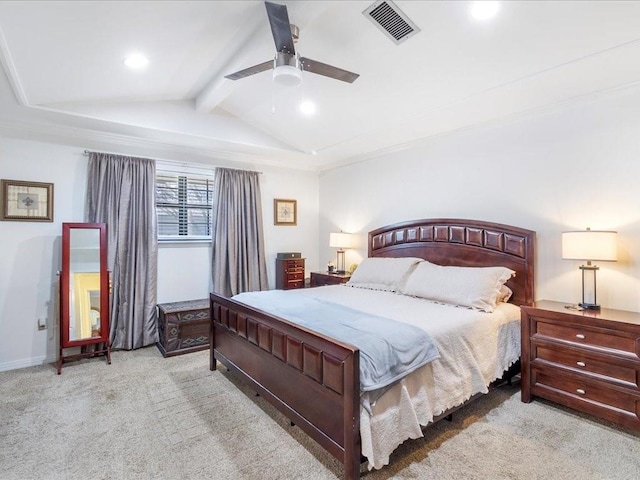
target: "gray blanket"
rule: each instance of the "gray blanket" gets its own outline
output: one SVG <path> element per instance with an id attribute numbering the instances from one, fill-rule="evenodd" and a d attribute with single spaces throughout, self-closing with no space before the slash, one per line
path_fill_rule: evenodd
<path id="1" fill-rule="evenodd" d="M 294 294 L 290 291 L 273 290 L 260 292 L 247 292 L 234 296 L 233 299 L 290 321 L 354 346 L 360 350 L 360 392 L 369 392 L 386 387 L 440 356 L 433 339 L 423 329 L 387 318 L 372 315 L 340 305 Z"/>

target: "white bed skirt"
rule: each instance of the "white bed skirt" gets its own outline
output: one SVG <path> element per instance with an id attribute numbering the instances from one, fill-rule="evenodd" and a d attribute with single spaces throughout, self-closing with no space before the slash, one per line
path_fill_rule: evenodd
<path id="1" fill-rule="evenodd" d="M 433 337 L 438 347 L 441 357 L 414 372 L 389 389 L 367 409 L 360 407 L 360 429 L 363 455 L 368 459 L 369 469 L 380 468 L 389 463 L 389 455 L 405 440 L 423 437 L 421 427 L 428 425 L 437 416 L 449 409 L 460 405 L 477 393 L 487 393 L 490 383 L 503 376 L 504 372 L 520 358 L 520 308 L 512 304 L 500 304 L 493 313 L 486 313 L 392 293 L 336 285 L 309 289 L 300 289 L 295 292 L 421 327 Z"/>

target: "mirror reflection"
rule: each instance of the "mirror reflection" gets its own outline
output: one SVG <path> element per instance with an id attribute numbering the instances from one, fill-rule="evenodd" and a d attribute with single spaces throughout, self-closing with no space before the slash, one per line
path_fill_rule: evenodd
<path id="1" fill-rule="evenodd" d="M 80 340 L 100 336 L 100 230 L 90 228 L 70 229 L 69 284 L 69 341 Z"/>

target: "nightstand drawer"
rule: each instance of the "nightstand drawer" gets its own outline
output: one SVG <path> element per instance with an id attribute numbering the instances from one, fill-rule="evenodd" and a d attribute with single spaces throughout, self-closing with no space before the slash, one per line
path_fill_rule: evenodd
<path id="1" fill-rule="evenodd" d="M 304 272 L 305 271 L 302 270 L 293 272 L 289 271 L 286 275 L 287 281 L 290 282 L 296 280 L 300 280 L 304 279 Z"/>
<path id="2" fill-rule="evenodd" d="M 622 394 L 617 390 L 600 385 L 596 382 L 591 382 L 585 378 L 561 375 L 556 369 L 540 369 L 534 368 L 532 372 L 532 390 L 534 394 L 543 396 L 565 405 L 615 421 L 622 415 L 640 427 L 640 394 L 633 394 L 629 392 Z"/>
<path id="3" fill-rule="evenodd" d="M 632 366 L 613 364 L 611 360 L 606 357 L 601 357 L 584 351 L 540 345 L 535 347 L 534 364 L 541 363 L 548 363 L 552 366 L 559 365 L 573 369 L 578 372 L 582 372 L 588 375 L 598 375 L 603 377 L 607 380 L 618 383 L 622 386 L 634 388 L 638 389 L 638 370 Z"/>
<path id="4" fill-rule="evenodd" d="M 631 354 L 638 359 L 638 353 L 636 350 L 638 339 L 629 335 L 628 337 L 622 333 L 618 334 L 600 329 L 584 326 L 576 326 L 558 323 L 549 323 L 543 319 L 536 319 L 536 329 L 533 336 L 534 339 L 539 336 L 571 342 L 588 347 L 605 348 L 618 351 L 622 354 Z"/>

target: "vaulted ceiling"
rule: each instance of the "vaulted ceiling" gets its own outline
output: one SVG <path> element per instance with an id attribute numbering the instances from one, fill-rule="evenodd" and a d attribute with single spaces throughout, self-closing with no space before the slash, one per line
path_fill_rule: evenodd
<path id="1" fill-rule="evenodd" d="M 260 1 L 113 1 L 0 1 L 0 59 L 6 76 L 0 79 L 0 130 L 11 133 L 23 128 L 55 137 L 72 137 L 89 145 L 156 145 L 209 157 L 314 170 L 331 167 L 396 149 L 421 139 L 555 109 L 624 88 L 638 88 L 640 72 L 640 1 L 502 1 L 496 17 L 479 22 L 470 15 L 471 1 L 406 1 L 398 0 L 394 3 L 421 31 L 399 44 L 392 41 L 363 13 L 374 1 L 287 1 L 289 20 L 301 30 L 296 50 L 304 56 L 357 73 L 361 76 L 351 84 L 303 71 L 303 85 L 290 88 L 275 84 L 270 70 L 236 81 L 224 78 L 228 73 L 273 59 L 275 48 L 264 4 Z M 122 60 L 133 51 L 145 53 L 150 63 L 139 71 L 127 70 Z M 305 116 L 297 109 L 302 100 L 314 101 L 316 114 Z"/>

